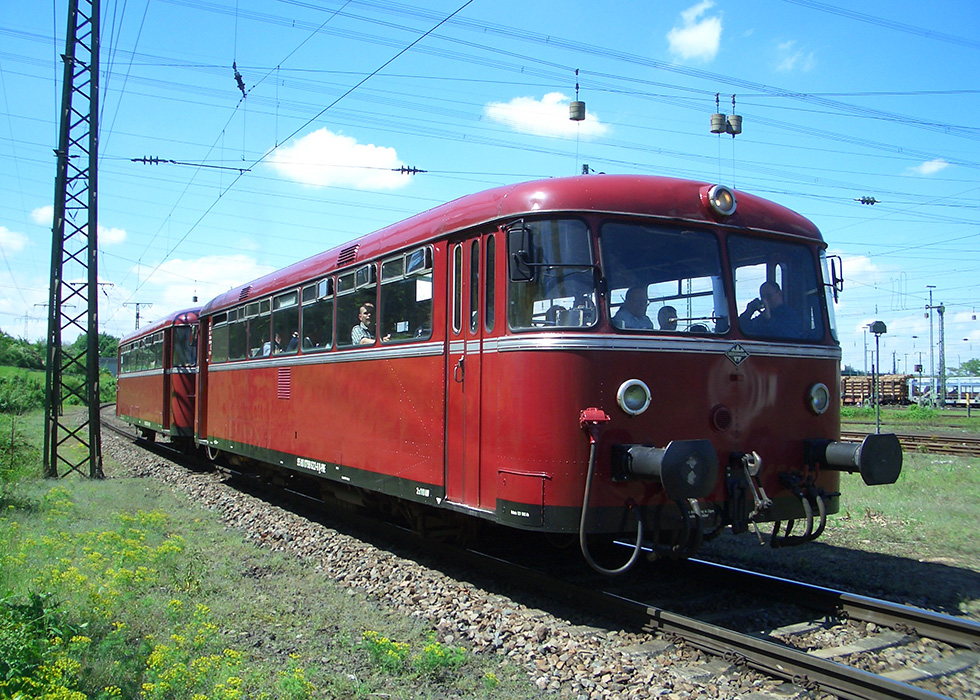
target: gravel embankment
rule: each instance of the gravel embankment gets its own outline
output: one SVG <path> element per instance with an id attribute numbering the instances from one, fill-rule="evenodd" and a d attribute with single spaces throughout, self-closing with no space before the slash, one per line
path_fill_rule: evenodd
<path id="1" fill-rule="evenodd" d="M 425 618 L 437 632 L 441 642 L 462 644 L 476 652 L 497 654 L 525 667 L 533 684 L 540 689 L 573 698 L 665 698 L 671 700 L 694 698 L 753 700 L 827 697 L 706 655 L 686 645 L 667 642 L 654 636 L 576 625 L 435 571 L 230 488 L 217 475 L 188 472 L 116 435 L 104 433 L 103 451 L 124 467 L 121 476 L 148 477 L 162 481 L 218 514 L 224 523 L 258 545 L 304 558 L 337 585 L 357 590 L 406 615 Z"/>

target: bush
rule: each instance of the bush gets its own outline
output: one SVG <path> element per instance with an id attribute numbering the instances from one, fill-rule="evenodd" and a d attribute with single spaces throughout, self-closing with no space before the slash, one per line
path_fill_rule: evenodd
<path id="1" fill-rule="evenodd" d="M 42 406 L 44 402 L 44 386 L 35 379 L 22 374 L 15 374 L 10 376 L 0 377 L 0 413 L 9 413 L 20 415 Z"/>
<path id="2" fill-rule="evenodd" d="M 936 409 L 924 405 L 912 404 L 907 408 L 907 415 L 911 418 L 917 420 L 930 420 L 936 418 L 939 414 Z"/>

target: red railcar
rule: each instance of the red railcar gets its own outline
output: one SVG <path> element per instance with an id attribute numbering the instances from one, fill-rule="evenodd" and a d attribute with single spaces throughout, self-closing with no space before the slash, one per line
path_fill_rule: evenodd
<path id="1" fill-rule="evenodd" d="M 197 435 L 211 450 L 313 474 L 356 487 L 528 529 L 579 533 L 587 557 L 585 534 L 637 532 L 637 542 L 688 554 L 706 534 L 728 524 L 742 530 L 752 521 L 805 521 L 804 534 L 774 542 L 812 539 L 837 507 L 838 470 L 861 470 L 869 483 L 889 483 L 897 477 L 902 457 L 894 438 L 872 436 L 859 445 L 839 442 L 839 359 L 832 312 L 835 280 L 829 277 L 821 235 L 805 218 L 767 201 L 708 184 L 649 177 L 597 176 L 526 183 L 470 195 L 230 291 L 207 304 L 201 315 L 208 342 L 203 358 Z"/>
<path id="2" fill-rule="evenodd" d="M 895 436 L 870 436 L 861 443 L 839 442 L 839 352 L 832 309 L 838 283 L 817 228 L 802 216 L 766 200 L 703 183 L 655 177 L 602 175 L 529 182 L 467 196 L 229 291 L 206 304 L 200 315 L 202 344 L 195 436 L 214 454 L 318 476 L 325 487 L 342 482 L 352 494 L 393 496 L 401 507 L 421 504 L 525 529 L 578 535 L 585 558 L 602 572 L 625 570 L 641 552 L 685 556 L 722 527 L 744 530 L 753 522 L 775 521 L 774 545 L 812 540 L 838 506 L 839 470 L 860 471 L 868 484 L 894 482 L 902 465 Z M 636 542 L 630 562 L 612 571 L 592 561 L 587 535 L 629 535 Z M 799 534 L 780 533 L 783 521 L 803 521 Z"/>
<path id="3" fill-rule="evenodd" d="M 198 308 L 179 311 L 122 339 L 119 344 L 116 414 L 119 418 L 138 427 L 145 438 L 153 440 L 158 433 L 170 437 L 171 441 L 190 446 L 194 444 L 194 413 L 197 387 L 198 361 Z"/>

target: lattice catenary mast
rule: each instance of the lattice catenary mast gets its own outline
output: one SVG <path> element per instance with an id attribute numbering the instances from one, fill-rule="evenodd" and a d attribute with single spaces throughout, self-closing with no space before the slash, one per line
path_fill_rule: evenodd
<path id="1" fill-rule="evenodd" d="M 60 124 L 53 224 L 45 405 L 46 412 L 43 465 L 45 476 L 57 478 L 61 464 L 84 475 L 83 466 L 88 463 L 87 476 L 99 478 L 103 477 L 99 409 L 99 363 L 97 239 L 97 179 L 99 36 L 99 0 L 69 0 Z M 73 396 L 81 400 L 88 408 L 87 419 L 66 421 L 63 412 L 64 400 Z M 76 354 L 70 346 L 62 347 L 63 330 L 79 329 L 87 338 L 85 350 Z M 83 369 L 86 379 L 82 389 L 74 388 L 63 381 L 63 374 L 72 369 Z"/>

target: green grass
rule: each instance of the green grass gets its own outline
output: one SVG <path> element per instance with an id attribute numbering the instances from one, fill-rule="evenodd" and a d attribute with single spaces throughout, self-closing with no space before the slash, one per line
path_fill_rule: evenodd
<path id="1" fill-rule="evenodd" d="M 214 513 L 200 509 L 156 481 L 135 478 L 38 480 L 39 466 L 20 466 L 0 505 L 0 696 L 100 698 L 186 698 L 195 700 L 252 698 L 473 697 L 530 698 L 538 695 L 519 666 L 501 665 L 499 657 L 476 655 L 462 647 L 440 644 L 425 621 L 393 614 L 360 594 L 343 589 L 300 560 L 255 547 L 237 533 L 226 530 Z M 37 413 L 21 420 L 36 435 L 42 415 Z M 19 462 L 34 460 L 32 453 L 15 453 Z"/>
<path id="2" fill-rule="evenodd" d="M 968 418 L 966 409 L 937 409 L 912 405 L 905 407 L 881 407 L 880 417 L 883 432 L 890 431 L 928 430 L 957 431 L 980 433 L 980 408 L 974 408 Z M 853 429 L 860 427 L 875 426 L 875 409 L 871 407 L 841 407 L 842 428 Z"/>
<path id="3" fill-rule="evenodd" d="M 905 452 L 902 472 L 896 485 L 868 488 L 857 474 L 842 474 L 841 485 L 843 507 L 833 526 L 849 531 L 852 542 L 872 541 L 880 551 L 900 555 L 914 551 L 918 558 L 942 558 L 956 561 L 959 566 L 980 571 L 980 544 L 976 536 L 980 515 L 980 458 L 965 458 L 953 456 Z"/>

